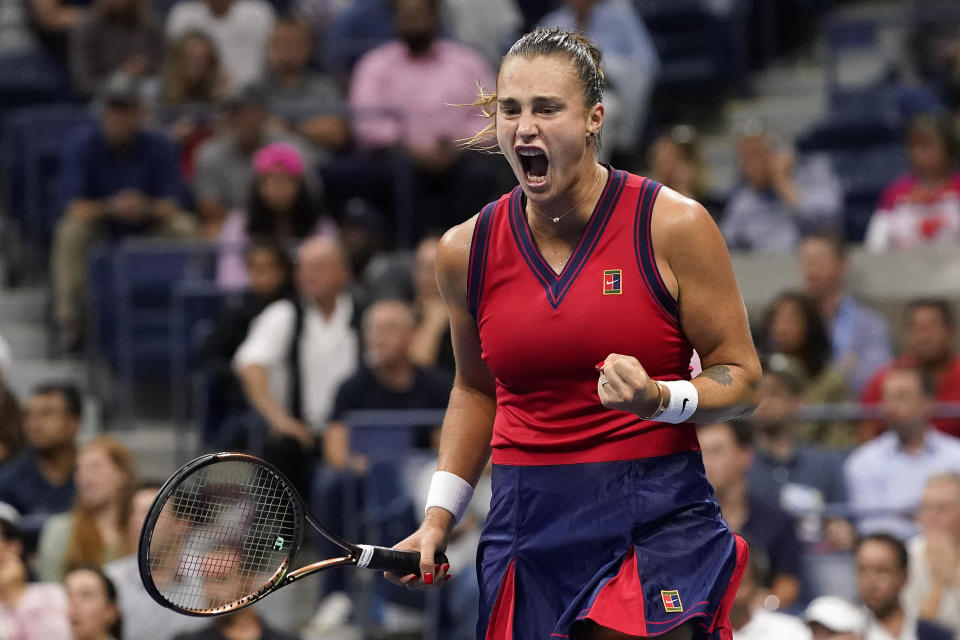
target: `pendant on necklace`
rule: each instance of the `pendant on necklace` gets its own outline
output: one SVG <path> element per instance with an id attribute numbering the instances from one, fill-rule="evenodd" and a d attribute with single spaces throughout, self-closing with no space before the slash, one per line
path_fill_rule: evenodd
<path id="1" fill-rule="evenodd" d="M 552 219 L 554 223 L 558 223 L 560 218 L 559 217 L 555 217 Z"/>

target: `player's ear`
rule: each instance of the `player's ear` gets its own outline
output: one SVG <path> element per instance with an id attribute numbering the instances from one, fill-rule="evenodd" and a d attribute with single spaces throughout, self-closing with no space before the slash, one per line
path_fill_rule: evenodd
<path id="1" fill-rule="evenodd" d="M 595 137 L 599 134 L 602 127 L 605 110 L 603 103 L 597 102 L 587 110 L 587 132 L 589 137 Z"/>

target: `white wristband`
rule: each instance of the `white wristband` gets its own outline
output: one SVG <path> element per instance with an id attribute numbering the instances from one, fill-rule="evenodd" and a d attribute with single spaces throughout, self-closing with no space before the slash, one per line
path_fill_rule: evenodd
<path id="1" fill-rule="evenodd" d="M 445 471 L 437 471 L 433 474 L 427 498 L 425 512 L 432 507 L 439 507 L 445 509 L 453 515 L 455 523 L 459 523 L 465 512 L 473 495 L 473 488 L 466 480 L 455 474 Z"/>
<path id="2" fill-rule="evenodd" d="M 654 418 L 656 421 L 675 424 L 684 423 L 692 417 L 698 407 L 698 392 L 696 388 L 690 381 L 682 380 L 675 381 L 665 381 L 658 382 L 670 390 L 670 400 L 663 412 Z"/>

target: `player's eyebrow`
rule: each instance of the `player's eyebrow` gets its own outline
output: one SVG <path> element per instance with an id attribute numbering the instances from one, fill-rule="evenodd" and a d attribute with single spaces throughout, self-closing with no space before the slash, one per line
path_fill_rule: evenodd
<path id="1" fill-rule="evenodd" d="M 545 96 L 535 96 L 532 101 L 535 107 L 544 105 L 545 104 L 555 104 L 564 102 L 564 98 L 558 96 L 549 95 Z M 509 96 L 498 99 L 498 104 L 502 105 L 513 106 L 520 104 L 518 99 Z"/>

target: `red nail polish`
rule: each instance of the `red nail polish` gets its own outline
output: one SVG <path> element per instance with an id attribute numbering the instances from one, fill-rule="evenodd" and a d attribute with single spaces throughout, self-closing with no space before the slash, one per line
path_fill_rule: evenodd
<path id="1" fill-rule="evenodd" d="M 600 361 L 599 363 L 595 365 L 595 369 L 599 371 L 600 370 L 602 370 L 605 365 L 605 361 Z"/>
<path id="2" fill-rule="evenodd" d="M 423 579 L 424 583 L 429 585 L 433 583 L 433 577 L 431 573 L 428 573 L 424 574 Z"/>
<path id="3" fill-rule="evenodd" d="M 440 572 L 441 565 L 439 564 L 435 564 L 434 567 L 434 573 L 437 574 Z"/>
<path id="4" fill-rule="evenodd" d="M 449 563 L 445 563 L 442 568 L 442 569 L 444 573 L 448 573 L 449 569 L 450 569 L 450 565 Z"/>

